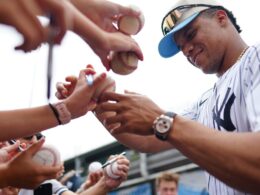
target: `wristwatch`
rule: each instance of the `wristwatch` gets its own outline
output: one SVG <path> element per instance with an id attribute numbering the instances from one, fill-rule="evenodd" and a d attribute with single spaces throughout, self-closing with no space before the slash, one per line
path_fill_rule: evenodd
<path id="1" fill-rule="evenodd" d="M 161 115 L 155 119 L 153 123 L 153 127 L 154 133 L 157 138 L 161 140 L 166 141 L 169 133 L 171 129 L 175 116 L 176 118 L 176 113 L 172 112 L 166 112 L 166 113 Z"/>

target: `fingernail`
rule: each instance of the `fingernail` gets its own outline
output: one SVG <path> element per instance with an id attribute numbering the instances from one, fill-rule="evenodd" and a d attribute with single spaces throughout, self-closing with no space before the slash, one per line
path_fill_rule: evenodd
<path id="1" fill-rule="evenodd" d="M 101 76 L 101 78 L 104 78 L 102 79 L 106 78 L 106 73 L 102 73 Z"/>

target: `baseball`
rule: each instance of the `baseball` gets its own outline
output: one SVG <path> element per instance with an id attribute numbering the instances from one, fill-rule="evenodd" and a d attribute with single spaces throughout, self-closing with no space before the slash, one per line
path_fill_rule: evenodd
<path id="1" fill-rule="evenodd" d="M 95 172 L 100 169 L 102 168 L 102 164 L 100 162 L 96 161 L 91 163 L 90 163 L 88 168 L 88 172 L 91 173 Z"/>
<path id="2" fill-rule="evenodd" d="M 132 5 L 130 5 L 131 9 L 141 12 L 139 16 L 135 16 L 123 15 L 119 18 L 118 23 L 118 27 L 119 31 L 120 31 L 126 34 L 131 35 L 135 35 L 139 32 L 140 32 L 144 25 L 144 20 L 145 22 L 144 16 L 140 9 L 136 6 Z"/>
<path id="3" fill-rule="evenodd" d="M 118 165 L 116 161 L 115 162 L 109 165 L 105 168 L 105 170 L 108 176 L 114 179 L 116 179 L 121 178 L 119 177 L 121 176 L 117 175 L 120 171 L 118 169 Z"/>
<path id="4" fill-rule="evenodd" d="M 133 71 L 137 69 L 138 65 L 138 58 L 134 52 L 113 52 L 112 55 L 110 64 L 110 68 L 111 68 L 113 72 L 118 74 L 125 75 L 132 73 Z"/>
<path id="5" fill-rule="evenodd" d="M 98 102 L 100 97 L 101 97 L 102 94 L 106 91 L 115 91 L 116 86 L 115 84 L 115 80 L 108 75 L 107 75 L 106 79 L 103 82 L 99 87 L 100 88 L 97 88 L 93 96 L 93 99 Z M 94 80 L 96 76 L 97 75 L 94 75 Z"/>
<path id="6" fill-rule="evenodd" d="M 53 166 L 61 164 L 60 154 L 58 150 L 53 146 L 49 145 L 43 145 L 41 149 L 33 156 L 33 160 L 40 164 L 49 166 Z"/>

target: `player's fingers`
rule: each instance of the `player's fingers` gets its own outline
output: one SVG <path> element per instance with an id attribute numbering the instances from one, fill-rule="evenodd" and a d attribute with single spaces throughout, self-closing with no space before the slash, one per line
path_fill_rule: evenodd
<path id="1" fill-rule="evenodd" d="M 120 122 L 120 126 L 116 127 L 118 128 L 108 129 L 108 130 L 112 135 L 116 135 L 124 132 L 125 128 Z"/>
<path id="2" fill-rule="evenodd" d="M 100 99 L 100 102 L 113 101 L 119 102 L 121 100 L 126 96 L 123 94 L 116 93 L 111 91 L 107 91 L 103 93 Z"/>
<path id="3" fill-rule="evenodd" d="M 104 102 L 102 103 L 101 103 L 97 106 L 101 108 L 97 108 L 100 110 L 103 110 L 101 111 L 104 116 L 105 117 L 107 118 L 105 119 L 115 117 L 117 112 L 118 114 L 121 110 L 120 104 L 119 106 L 117 103 L 109 102 Z"/>

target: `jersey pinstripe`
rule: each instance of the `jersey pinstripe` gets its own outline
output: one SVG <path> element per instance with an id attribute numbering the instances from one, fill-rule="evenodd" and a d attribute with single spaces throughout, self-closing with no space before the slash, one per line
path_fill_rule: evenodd
<path id="1" fill-rule="evenodd" d="M 206 92 L 194 106 L 190 109 L 185 111 L 183 115 L 193 120 L 195 120 L 203 124 L 208 127 L 221 131 L 238 132 L 256 132 L 260 131 L 260 56 L 260 45 L 255 45 L 250 47 L 249 47 L 241 59 L 222 75 L 215 84 L 213 88 Z M 211 195 L 247 195 L 247 193 L 240 192 L 234 189 L 233 189 L 217 179 L 213 176 L 206 173 L 206 175 L 208 182 L 208 190 Z"/>

